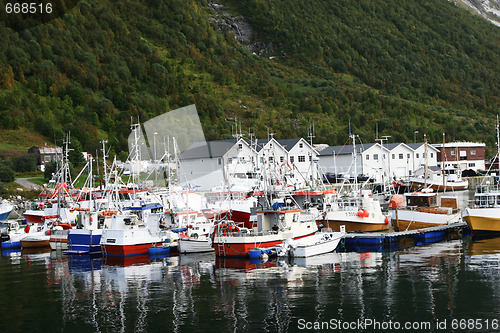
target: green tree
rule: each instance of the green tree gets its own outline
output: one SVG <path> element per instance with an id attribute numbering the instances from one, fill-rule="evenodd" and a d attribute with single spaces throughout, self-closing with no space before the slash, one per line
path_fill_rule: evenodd
<path id="1" fill-rule="evenodd" d="M 19 172 L 23 172 L 36 171 L 38 162 L 38 158 L 37 155 L 31 153 L 27 153 L 20 156 L 14 160 L 14 167 L 15 171 Z"/>
<path id="2" fill-rule="evenodd" d="M 50 180 L 51 179 L 53 174 L 55 174 L 57 170 L 57 166 L 55 161 L 51 161 L 44 164 L 45 167 L 44 172 L 44 178 L 48 180 Z"/>
<path id="3" fill-rule="evenodd" d="M 0 182 L 11 182 L 15 180 L 15 174 L 14 170 L 13 170 L 4 164 L 0 164 Z"/>

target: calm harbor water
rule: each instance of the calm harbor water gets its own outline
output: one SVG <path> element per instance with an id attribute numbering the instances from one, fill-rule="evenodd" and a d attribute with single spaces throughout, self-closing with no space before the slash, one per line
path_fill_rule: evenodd
<path id="1" fill-rule="evenodd" d="M 146 256 L 122 260 L 84 257 L 67 257 L 58 252 L 3 252 L 0 261 L 0 302 L 1 312 L 0 331 L 5 332 L 282 332 L 303 331 L 316 328 L 331 329 L 337 331 L 382 331 L 405 326 L 418 329 L 404 331 L 472 331 L 482 325 L 477 331 L 499 331 L 500 309 L 500 238 L 477 240 L 465 236 L 459 239 L 383 252 L 351 252 L 333 253 L 294 262 L 278 261 L 256 264 L 248 260 L 214 258 L 213 254 L 175 256 L 153 260 Z"/>
<path id="2" fill-rule="evenodd" d="M 56 251 L 49 252 L 3 251 L 0 260 L 0 332 L 302 332 L 306 331 L 373 332 L 389 331 L 430 332 L 500 332 L 500 238 L 474 239 L 466 235 L 459 238 L 431 244 L 406 244 L 406 248 L 392 249 L 375 248 L 361 252 L 337 252 L 301 260 L 257 262 L 241 259 L 217 259 L 213 254 L 185 255 L 154 259 L 144 256 L 129 258 L 71 257 Z M 463 201 L 469 197 L 464 192 Z"/>

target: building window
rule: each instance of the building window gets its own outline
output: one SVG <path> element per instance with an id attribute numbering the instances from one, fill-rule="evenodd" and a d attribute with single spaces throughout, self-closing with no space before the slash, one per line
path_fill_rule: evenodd
<path id="1" fill-rule="evenodd" d="M 312 155 L 309 155 L 309 162 L 313 161 L 312 160 Z"/>
<path id="2" fill-rule="evenodd" d="M 270 164 L 274 162 L 274 157 L 269 157 L 269 162 Z"/>
<path id="3" fill-rule="evenodd" d="M 395 159 L 395 154 L 392 154 L 392 159 Z"/>
<path id="4" fill-rule="evenodd" d="M 468 167 L 475 167 L 475 163 L 468 163 Z"/>
<path id="5" fill-rule="evenodd" d="M 218 165 L 222 165 L 222 158 L 218 158 Z"/>
<path id="6" fill-rule="evenodd" d="M 238 149 L 241 150 L 242 150 L 243 146 L 243 144 L 241 143 L 238 144 Z"/>
<path id="7" fill-rule="evenodd" d="M 299 148 L 303 148 L 303 143 L 299 143 Z"/>
<path id="8" fill-rule="evenodd" d="M 473 149 L 471 150 L 470 151 L 471 156 L 472 155 L 476 155 L 476 151 L 477 150 Z"/>
<path id="9" fill-rule="evenodd" d="M 303 155 L 299 156 L 298 157 L 298 162 L 305 162 L 305 156 Z"/>
<path id="10" fill-rule="evenodd" d="M 374 160 L 378 160 L 378 154 L 374 154 L 373 157 Z"/>
<path id="11" fill-rule="evenodd" d="M 434 155 L 431 151 L 430 156 L 431 158 L 435 157 L 432 155 Z"/>
<path id="12" fill-rule="evenodd" d="M 284 161 L 284 156 L 280 156 L 280 163 L 283 163 Z"/>
<path id="13" fill-rule="evenodd" d="M 367 153 L 366 157 L 366 160 L 369 160 L 369 155 Z"/>
<path id="14" fill-rule="evenodd" d="M 403 154 L 399 154 L 399 159 L 403 159 Z"/>
<path id="15" fill-rule="evenodd" d="M 419 158 L 419 153 L 416 153 L 416 158 Z"/>
<path id="16" fill-rule="evenodd" d="M 452 150 L 451 153 L 452 156 L 455 156 L 456 155 L 456 151 L 454 150 Z"/>
<path id="17" fill-rule="evenodd" d="M 290 156 L 290 162 L 293 163 L 294 163 L 294 156 Z"/>

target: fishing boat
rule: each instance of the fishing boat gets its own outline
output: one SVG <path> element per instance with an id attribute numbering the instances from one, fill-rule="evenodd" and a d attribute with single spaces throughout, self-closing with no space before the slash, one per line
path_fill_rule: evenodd
<path id="1" fill-rule="evenodd" d="M 214 250 L 210 243 L 209 234 L 212 223 L 207 220 L 187 226 L 186 231 L 188 232 L 181 234 L 177 242 L 178 244 L 178 249 L 179 253 L 194 253 L 213 252 Z"/>
<path id="2" fill-rule="evenodd" d="M 280 244 L 287 239 L 299 239 L 313 235 L 318 231 L 315 217 L 299 208 L 291 198 L 280 198 L 273 202 L 272 207 L 267 207 L 256 212 L 257 218 L 257 226 L 251 229 L 245 227 L 230 220 L 223 220 L 219 221 L 215 224 L 211 233 L 211 242 L 217 256 L 248 256 L 251 250 L 257 248 L 267 248 Z"/>
<path id="3" fill-rule="evenodd" d="M 161 246 L 170 240 L 171 235 L 170 231 L 165 231 L 160 229 L 160 221 L 163 216 L 162 209 L 162 205 L 153 203 L 148 205 L 128 207 L 124 207 L 124 213 L 116 214 L 111 217 L 111 223 L 110 228 L 103 229 L 100 243 L 103 254 L 107 256 L 133 256 L 147 254 L 149 249 L 154 246 Z"/>
<path id="4" fill-rule="evenodd" d="M 475 188 L 474 200 L 466 207 L 462 215 L 462 217 L 473 232 L 473 234 L 491 234 L 500 233 L 500 190 L 498 186 L 482 185 Z"/>
<path id="5" fill-rule="evenodd" d="M 465 221 L 474 234 L 498 234 L 500 231 L 500 189 L 498 184 L 493 186 L 487 182 L 486 185 L 480 185 L 476 187 L 474 199 L 463 212 L 462 216 Z M 494 159 L 500 158 L 500 125 L 497 115 L 497 122 L 496 126 L 497 136 L 497 153 Z"/>
<path id="6" fill-rule="evenodd" d="M 367 190 L 362 190 L 360 195 L 355 194 L 343 196 L 338 195 L 325 197 L 325 207 L 322 218 L 319 222 L 325 227 L 335 231 L 340 232 L 340 227 L 345 226 L 347 232 L 377 232 L 388 231 L 389 227 L 389 217 L 382 212 L 379 200 L 373 197 L 371 191 Z"/>
<path id="7" fill-rule="evenodd" d="M 21 238 L 20 242 L 22 248 L 39 248 L 46 247 L 50 248 L 50 238 L 52 223 L 50 222 L 46 222 L 43 224 L 24 228 L 28 231 L 25 237 Z"/>
<path id="8" fill-rule="evenodd" d="M 285 256 L 301 258 L 314 256 L 332 252 L 336 249 L 345 233 L 345 228 L 341 228 L 342 231 L 338 232 L 332 232 L 329 230 L 325 229 L 311 236 L 295 241 L 291 240 L 287 240 L 281 245 L 275 247 L 278 256 Z"/>
<path id="9" fill-rule="evenodd" d="M 1 246 L 2 249 L 13 248 L 20 248 L 21 246 L 20 240 L 26 236 L 30 229 L 27 225 L 20 225 L 18 221 L 4 221 L 0 223 L 0 231 L 2 243 Z"/>
<path id="10" fill-rule="evenodd" d="M 51 229 L 51 231 L 49 241 L 50 246 L 52 250 L 59 250 L 57 249 L 66 250 L 67 248 L 67 242 L 68 234 L 71 228 L 71 225 L 67 223 L 62 223 L 55 226 Z"/>
<path id="11" fill-rule="evenodd" d="M 457 169 L 453 168 L 445 168 L 445 169 L 432 174 L 428 178 L 422 177 L 410 177 L 411 189 L 412 191 L 416 191 L 420 190 L 424 188 L 430 188 L 437 192 L 448 192 L 466 190 L 468 187 L 468 180 L 461 177 L 460 173 Z"/>
<path id="12" fill-rule="evenodd" d="M 454 195 L 442 195 L 440 199 L 440 204 L 438 204 L 439 200 L 438 195 L 431 189 L 426 188 L 420 192 L 405 193 L 404 196 L 397 194 L 392 197 L 390 205 L 393 223 L 397 231 L 405 231 L 451 224 L 460 222 L 461 218 L 461 214 L 458 205 L 458 198 Z"/>
<path id="13" fill-rule="evenodd" d="M 4 201 L 0 203 L 0 221 L 4 221 L 7 220 L 11 212 L 13 211 L 14 207 L 10 202 Z"/>

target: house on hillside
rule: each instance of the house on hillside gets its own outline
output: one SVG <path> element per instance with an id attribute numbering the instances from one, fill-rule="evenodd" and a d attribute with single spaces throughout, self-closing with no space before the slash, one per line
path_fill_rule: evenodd
<path id="1" fill-rule="evenodd" d="M 49 146 L 46 145 L 42 146 L 34 146 L 28 149 L 28 153 L 37 155 L 38 159 L 38 167 L 41 171 L 45 171 L 45 164 L 49 162 L 61 161 L 63 152 L 61 147 L 55 146 Z"/>

